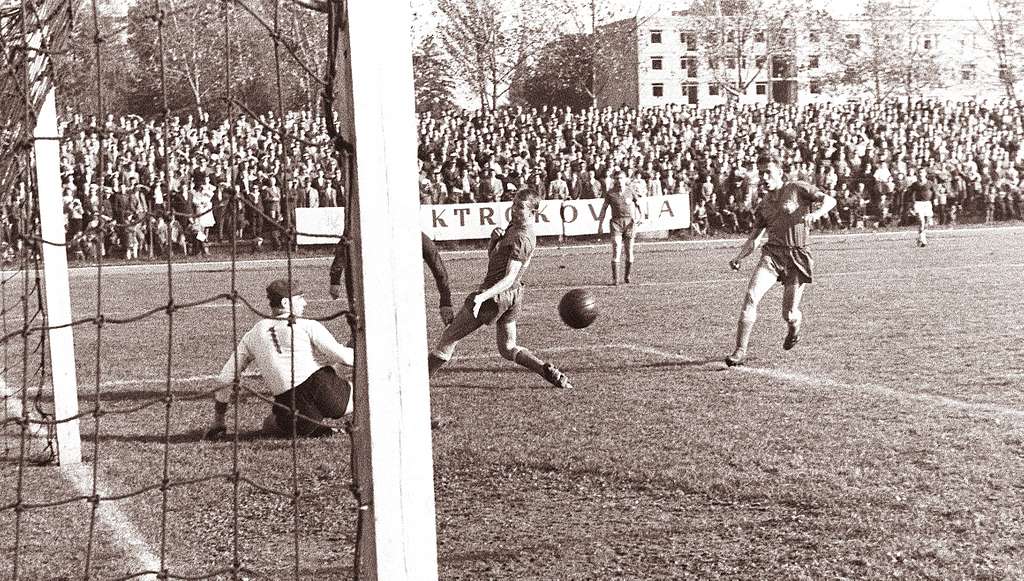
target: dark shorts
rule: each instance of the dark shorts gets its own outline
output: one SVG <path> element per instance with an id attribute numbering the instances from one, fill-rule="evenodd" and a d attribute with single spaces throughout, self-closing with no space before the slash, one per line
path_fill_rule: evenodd
<path id="1" fill-rule="evenodd" d="M 779 282 L 784 284 L 803 283 L 812 283 L 813 258 L 805 248 L 792 248 L 777 246 L 765 246 L 763 252 L 763 263 L 775 272 Z"/>
<path id="2" fill-rule="evenodd" d="M 520 308 L 523 296 L 523 286 L 508 290 L 483 303 L 476 319 L 480 324 L 489 325 L 496 321 L 503 323 L 515 320 Z M 467 297 L 464 308 L 472 310 L 474 293 Z"/>
<path id="3" fill-rule="evenodd" d="M 296 433 L 303 436 L 309 435 L 321 426 L 320 422 L 325 418 L 337 419 L 344 416 L 351 396 L 352 386 L 349 381 L 338 376 L 333 367 L 325 366 L 316 371 L 305 381 L 293 389 L 274 397 L 273 414 L 276 420 L 277 428 L 286 435 L 291 435 L 293 422 L 296 422 Z M 294 397 L 294 410 L 298 416 L 297 421 L 291 412 Z"/>
<path id="4" fill-rule="evenodd" d="M 635 221 L 631 218 L 624 218 L 616 219 L 612 218 L 610 222 L 610 230 L 613 235 L 620 235 L 624 237 L 632 238 L 634 234 Z"/>

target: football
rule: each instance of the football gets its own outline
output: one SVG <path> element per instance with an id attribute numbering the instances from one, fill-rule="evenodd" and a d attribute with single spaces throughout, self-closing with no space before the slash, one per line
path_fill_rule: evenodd
<path id="1" fill-rule="evenodd" d="M 598 315 L 598 310 L 595 296 L 589 291 L 585 289 L 573 289 L 566 293 L 559 302 L 559 314 L 562 321 L 571 328 L 581 329 L 587 327 L 594 322 Z"/>

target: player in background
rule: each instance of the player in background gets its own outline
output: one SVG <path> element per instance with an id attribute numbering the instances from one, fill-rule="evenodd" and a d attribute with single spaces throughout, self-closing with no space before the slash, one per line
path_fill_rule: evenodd
<path id="1" fill-rule="evenodd" d="M 320 322 L 302 318 L 306 302 L 302 292 L 283 278 L 269 283 L 266 291 L 273 315 L 256 323 L 242 338 L 235 352 L 224 365 L 217 381 L 226 386 L 214 393 L 215 405 L 214 419 L 206 434 L 207 439 L 220 438 L 226 431 L 226 414 L 237 369 L 239 377 L 251 364 L 255 365 L 274 398 L 270 415 L 263 421 L 263 432 L 268 435 L 291 435 L 293 427 L 299 436 L 319 436 L 333 433 L 332 429 L 319 423 L 325 418 L 341 418 L 352 410 L 352 384 L 337 373 L 335 365 L 353 366 L 353 350 L 337 342 L 333 336 Z M 319 355 L 325 364 L 318 361 L 313 352 Z"/>
<path id="2" fill-rule="evenodd" d="M 758 159 L 758 169 L 767 190 L 756 212 L 754 230 L 741 247 L 737 255 L 729 264 L 735 270 L 739 270 L 740 262 L 765 242 L 761 259 L 749 282 L 738 323 L 735 351 L 724 360 L 728 366 L 743 365 L 746 360 L 750 336 L 757 317 L 757 307 L 766 292 L 778 281 L 784 283 L 783 317 L 789 327 L 783 346 L 788 351 L 798 343 L 802 316 L 799 307 L 805 284 L 812 283 L 812 259 L 806 247 L 810 224 L 826 215 L 836 204 L 836 200 L 809 183 L 798 181 L 784 183 L 782 169 L 778 159 L 771 156 L 763 156 Z M 820 204 L 816 210 L 812 210 L 813 204 Z"/>
<path id="3" fill-rule="evenodd" d="M 928 180 L 926 168 L 919 169 L 918 179 L 907 189 L 913 203 L 913 211 L 917 218 L 919 230 L 918 234 L 917 243 L 917 247 L 925 247 L 927 244 L 926 230 L 929 222 L 934 215 L 932 201 L 934 194 L 934 185 Z"/>
<path id="4" fill-rule="evenodd" d="M 527 349 L 517 344 L 517 317 L 522 307 L 524 290 L 521 280 L 530 263 L 536 244 L 536 237 L 533 227 L 535 216 L 539 209 L 539 197 L 531 190 L 524 189 L 518 192 L 513 201 L 511 220 L 506 230 L 497 227 L 492 234 L 488 250 L 488 267 L 479 290 L 470 294 L 450 325 L 445 329 L 435 347 L 428 355 L 428 368 L 431 375 L 452 358 L 458 342 L 484 325 L 496 323 L 498 352 L 506 359 L 534 371 L 556 387 L 571 388 L 571 384 L 566 376 L 551 364 L 544 362 Z"/>
<path id="5" fill-rule="evenodd" d="M 440 316 L 444 325 L 449 325 L 455 317 L 451 302 L 451 293 L 448 275 L 446 269 L 435 244 L 425 233 L 421 233 L 422 251 L 423 259 L 434 277 L 440 297 Z M 340 298 L 344 289 L 342 285 L 342 277 L 345 273 L 345 266 L 347 262 L 347 246 L 342 239 L 335 247 L 334 257 L 330 269 L 330 296 L 335 299 Z M 350 276 L 345 276 L 345 283 L 350 289 L 352 283 Z"/>
<path id="6" fill-rule="evenodd" d="M 638 199 L 625 174 L 620 168 L 614 171 L 615 182 L 604 195 L 604 201 L 598 217 L 597 235 L 603 234 L 603 223 L 607 210 L 611 209 L 610 231 L 612 236 L 612 250 L 611 269 L 613 285 L 619 285 L 618 269 L 624 248 L 626 255 L 624 269 L 624 282 L 629 283 L 634 254 L 635 228 L 636 222 L 642 214 Z"/>

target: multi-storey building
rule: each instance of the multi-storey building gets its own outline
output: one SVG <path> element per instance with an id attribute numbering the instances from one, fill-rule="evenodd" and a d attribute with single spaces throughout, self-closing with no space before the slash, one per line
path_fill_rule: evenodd
<path id="1" fill-rule="evenodd" d="M 827 54 L 823 32 L 805 29 L 788 31 L 787 50 L 766 50 L 766 34 L 755 32 L 744 54 L 725 58 L 713 70 L 701 45 L 707 34 L 701 31 L 702 20 L 686 10 L 644 19 L 628 18 L 598 28 L 598 35 L 606 49 L 598 51 L 595 85 L 598 106 L 622 106 L 643 107 L 672 104 L 714 106 L 728 101 L 728 91 L 736 92 L 739 103 L 799 103 L 850 98 L 872 98 L 870 86 L 856 87 L 825 82 L 830 76 L 846 66 Z M 911 42 L 919 43 L 915 50 L 932 52 L 943 66 L 941 86 L 927 88 L 922 96 L 945 99 L 1000 99 L 1006 96 L 994 51 L 978 20 L 930 19 L 925 22 L 927 32 L 919 33 Z M 870 20 L 845 19 L 837 21 L 843 31 L 842 40 L 852 49 L 867 41 Z M 1018 83 L 1018 98 L 1024 97 L 1024 83 Z M 908 42 L 905 34 L 893 42 Z"/>

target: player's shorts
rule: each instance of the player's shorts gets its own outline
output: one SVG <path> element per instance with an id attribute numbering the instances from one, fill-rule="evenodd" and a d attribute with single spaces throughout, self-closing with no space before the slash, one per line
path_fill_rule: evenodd
<path id="1" fill-rule="evenodd" d="M 917 216 L 926 218 L 930 218 L 934 216 L 932 202 L 930 201 L 915 201 L 913 206 L 914 212 Z"/>
<path id="2" fill-rule="evenodd" d="M 279 430 L 286 435 L 291 435 L 293 421 L 296 425 L 296 433 L 301 436 L 310 435 L 321 426 L 320 422 L 325 418 L 340 418 L 344 416 L 351 398 L 352 386 L 349 381 L 340 377 L 332 366 L 323 366 L 295 388 L 274 397 L 272 412 Z M 293 398 L 297 419 L 291 412 Z"/>
<path id="3" fill-rule="evenodd" d="M 618 235 L 631 238 L 634 236 L 635 221 L 631 218 L 626 218 L 614 219 L 614 218 L 610 220 L 610 231 L 613 236 Z"/>
<path id="4" fill-rule="evenodd" d="M 812 283 L 813 259 L 807 250 L 803 248 L 765 245 L 758 268 L 765 268 L 776 274 L 778 281 L 784 284 L 805 283 Z"/>
<path id="5" fill-rule="evenodd" d="M 503 292 L 482 304 L 476 320 L 483 325 L 490 325 L 496 321 L 503 323 L 515 320 L 519 312 L 523 294 L 523 288 L 521 285 Z M 470 294 L 466 300 L 465 306 L 471 310 L 473 306 L 473 298 L 476 294 Z"/>

